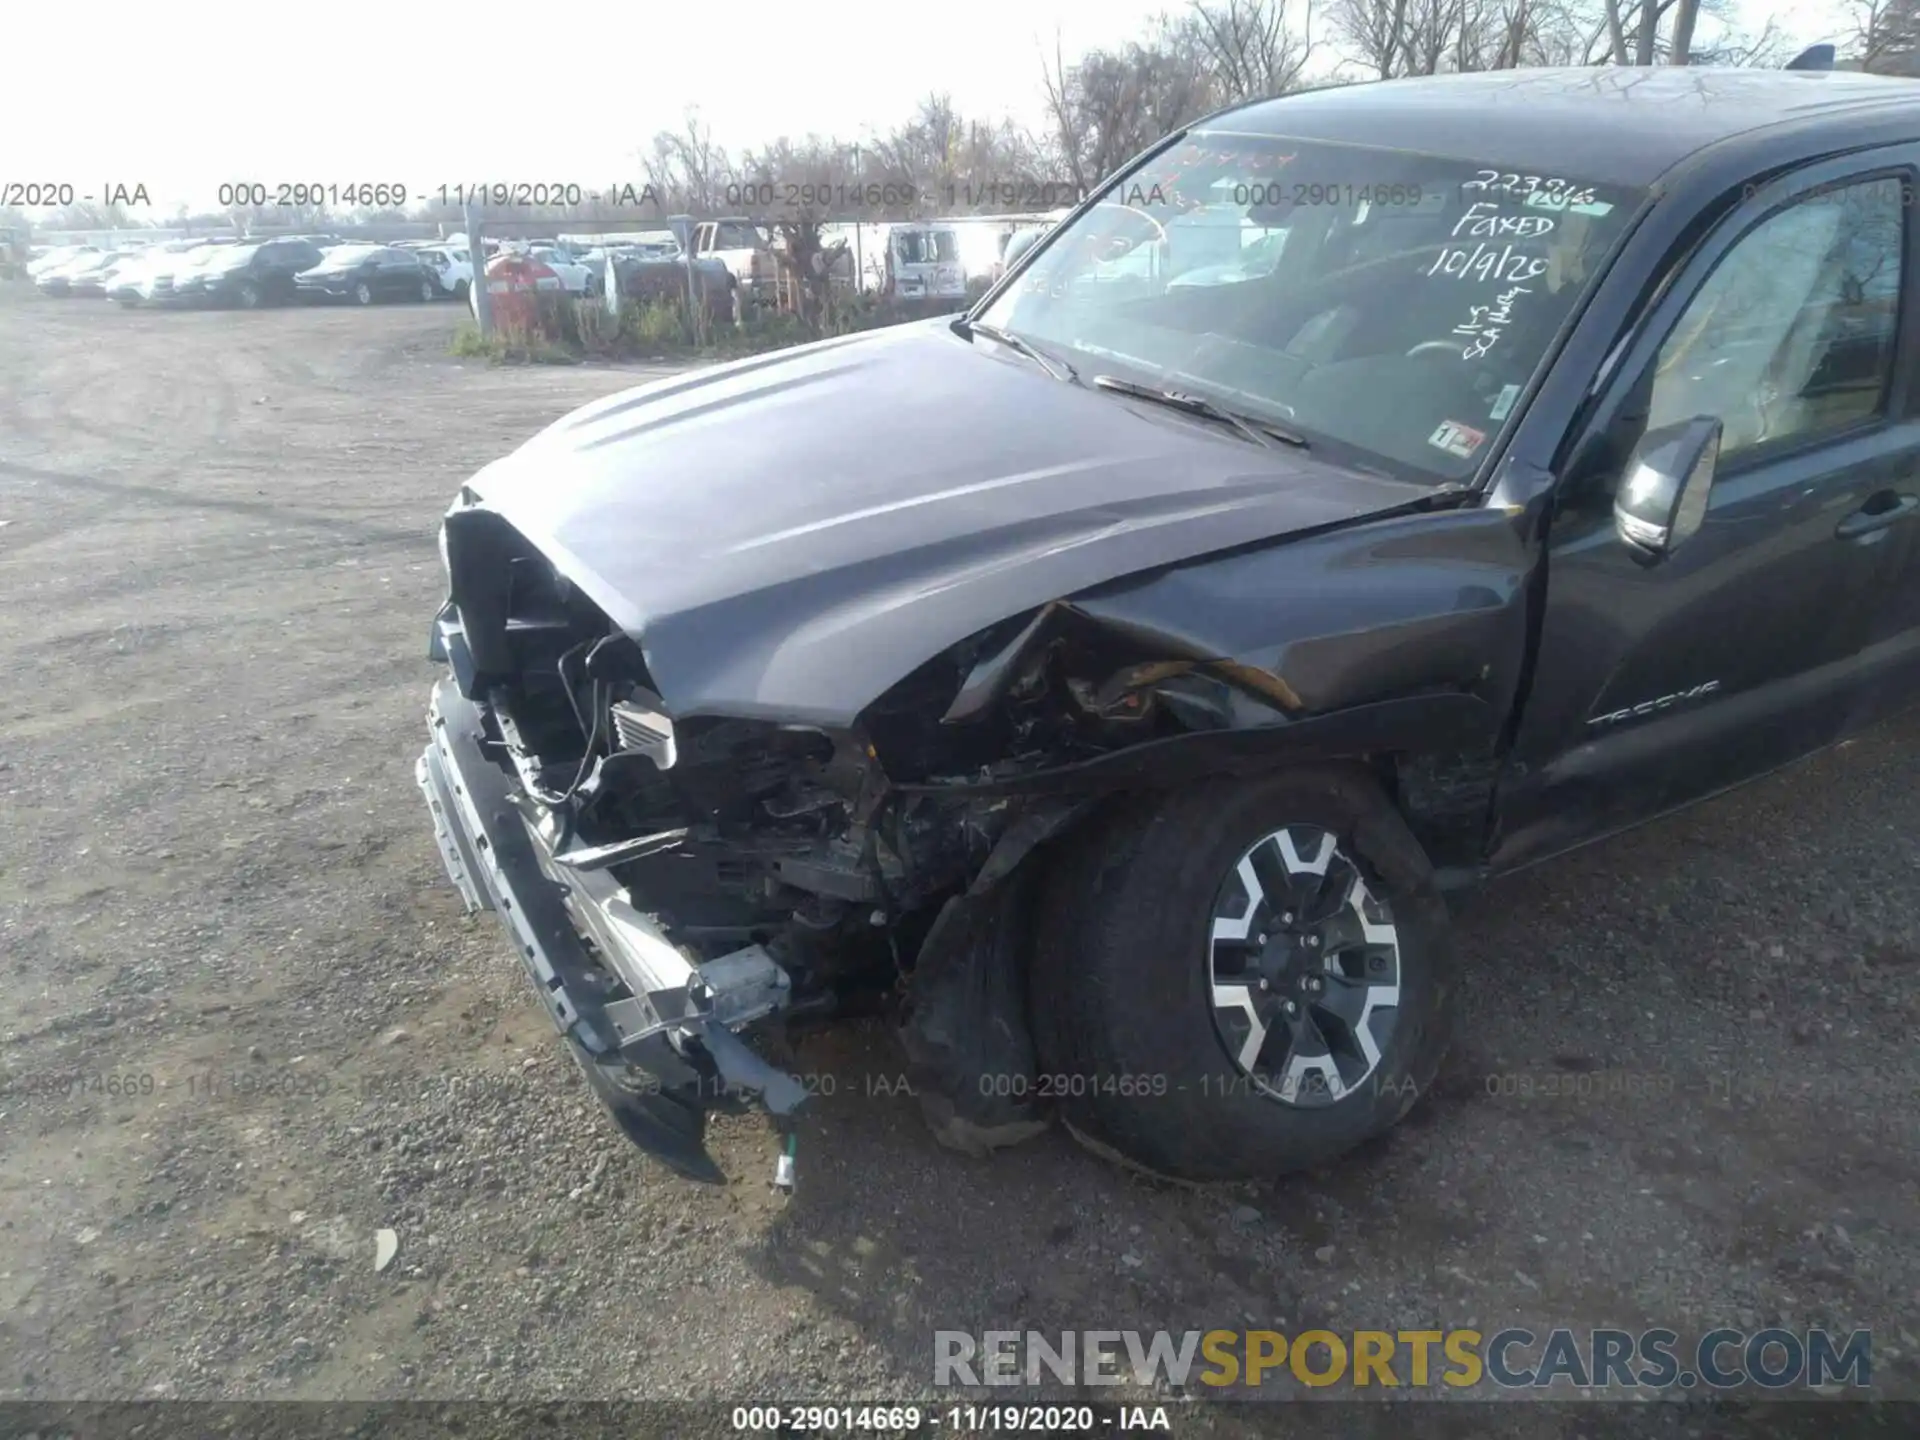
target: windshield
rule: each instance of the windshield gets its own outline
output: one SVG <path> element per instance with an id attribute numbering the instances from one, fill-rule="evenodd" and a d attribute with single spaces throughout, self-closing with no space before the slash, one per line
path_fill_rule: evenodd
<path id="1" fill-rule="evenodd" d="M 744 222 L 717 222 L 714 249 L 752 249 L 765 248 L 769 243 L 767 237 L 757 226 Z"/>
<path id="2" fill-rule="evenodd" d="M 1101 373 L 1191 393 L 1301 433 L 1332 456 L 1434 484 L 1469 477 L 1633 209 L 1635 193 L 1560 176 L 1513 174 L 1465 161 L 1402 151 L 1255 136 L 1200 135 L 1183 140 L 1113 186 L 1076 222 L 1052 236 L 1017 282 L 978 317 L 1067 360 L 1086 377 Z"/>
<path id="3" fill-rule="evenodd" d="M 902 264 L 955 263 L 958 259 L 958 242 L 955 233 L 949 230 L 905 230 L 894 233 L 895 251 Z"/>

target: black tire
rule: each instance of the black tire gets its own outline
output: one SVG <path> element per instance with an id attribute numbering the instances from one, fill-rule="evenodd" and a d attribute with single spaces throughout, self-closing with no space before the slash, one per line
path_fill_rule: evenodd
<path id="1" fill-rule="evenodd" d="M 465 280 L 458 280 L 454 286 L 453 295 L 455 299 L 463 303 L 467 302 L 469 290 L 469 282 Z"/>
<path id="2" fill-rule="evenodd" d="M 241 306 L 248 309 L 255 309 L 260 307 L 263 302 L 263 296 L 260 288 L 251 281 L 242 282 L 237 293 L 237 297 Z"/>
<path id="3" fill-rule="evenodd" d="M 1076 1136 L 1097 1150 L 1161 1176 L 1195 1182 L 1277 1176 L 1323 1164 L 1393 1126 L 1431 1084 L 1446 1047 L 1452 985 L 1448 916 L 1422 849 L 1371 775 L 1358 766 L 1328 766 L 1247 780 L 1214 781 L 1166 797 L 1123 801 L 1070 842 L 1049 880 L 1030 968 L 1030 997 L 1043 1089 L 1059 1096 L 1062 1117 Z M 1393 925 L 1398 1005 L 1366 1026 L 1379 1057 L 1366 1077 L 1339 1094 L 1286 1100 L 1239 1068 L 1216 1018 L 1212 967 L 1220 896 L 1245 891 L 1235 876 L 1242 855 L 1288 826 L 1330 833 L 1338 845 L 1329 864 L 1350 862 Z M 1250 927 L 1262 904 L 1248 896 L 1244 915 Z"/>
<path id="4" fill-rule="evenodd" d="M 438 286 L 431 280 L 422 280 L 419 299 L 423 303 L 431 303 L 437 298 Z"/>
<path id="5" fill-rule="evenodd" d="M 367 282 L 363 281 L 357 284 L 353 293 L 357 303 L 363 306 L 371 305 L 375 298 L 373 290 Z"/>

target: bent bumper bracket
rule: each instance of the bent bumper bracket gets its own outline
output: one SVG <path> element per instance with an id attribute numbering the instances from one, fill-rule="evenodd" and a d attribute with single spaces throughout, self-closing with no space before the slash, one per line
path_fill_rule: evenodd
<path id="1" fill-rule="evenodd" d="M 443 864 L 470 913 L 492 910 L 503 922 L 555 1026 L 569 1042 L 595 1090 L 630 1138 L 684 1174 L 704 1180 L 724 1179 L 701 1144 L 701 1115 L 671 1092 L 699 1078 L 678 1043 L 698 1043 L 728 1086 L 756 1094 L 775 1115 L 789 1114 L 806 1096 L 800 1083 L 757 1056 L 731 1029 L 783 1008 L 790 984 L 784 970 L 757 945 L 695 966 L 633 902 L 607 870 L 572 867 L 554 853 L 551 816 L 529 820 L 505 773 L 486 758 L 483 714 L 450 678 L 435 686 L 428 715 L 431 742 L 416 764 L 416 779 L 432 815 Z M 626 1065 L 647 1072 L 667 1088 L 630 1087 L 611 1078 Z M 591 938 L 618 982 L 587 953 L 581 933 Z"/>

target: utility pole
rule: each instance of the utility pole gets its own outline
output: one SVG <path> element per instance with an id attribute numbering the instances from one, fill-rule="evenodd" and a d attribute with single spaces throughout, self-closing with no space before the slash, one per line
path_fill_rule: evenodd
<path id="1" fill-rule="evenodd" d="M 486 258 L 483 244 L 482 225 L 477 208 L 470 198 L 464 206 L 470 270 L 470 292 L 474 300 L 474 314 L 482 338 L 490 337 L 493 332 L 491 305 L 485 274 Z"/>

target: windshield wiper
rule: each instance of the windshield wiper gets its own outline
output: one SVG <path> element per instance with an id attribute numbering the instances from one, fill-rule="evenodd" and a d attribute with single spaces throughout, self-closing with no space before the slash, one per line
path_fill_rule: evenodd
<path id="1" fill-rule="evenodd" d="M 1310 445 L 1306 438 L 1275 423 L 1229 410 L 1200 395 L 1156 387 L 1110 375 L 1096 375 L 1092 382 L 1095 387 L 1169 406 L 1187 413 L 1227 424 L 1255 443 L 1271 448 L 1274 442 L 1298 449 L 1306 449 Z"/>
<path id="2" fill-rule="evenodd" d="M 981 334 L 1033 360 L 1049 373 L 1053 378 L 1075 384 L 1081 383 L 1077 371 L 1064 360 L 1047 355 L 1022 337 L 989 323 L 969 320 L 966 324 L 968 334 Z"/>

